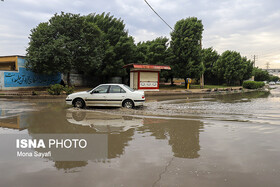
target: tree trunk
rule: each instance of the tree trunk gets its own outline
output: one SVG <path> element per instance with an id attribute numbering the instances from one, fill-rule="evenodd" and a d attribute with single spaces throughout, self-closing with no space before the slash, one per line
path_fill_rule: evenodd
<path id="1" fill-rule="evenodd" d="M 200 88 L 203 89 L 204 87 L 204 74 L 202 74 L 200 78 Z"/>
<path id="2" fill-rule="evenodd" d="M 171 82 L 171 86 L 174 86 L 173 76 L 170 77 Z"/>
<path id="3" fill-rule="evenodd" d="M 67 75 L 67 84 L 68 86 L 72 86 L 71 83 L 70 76 L 70 72 L 68 72 Z"/>

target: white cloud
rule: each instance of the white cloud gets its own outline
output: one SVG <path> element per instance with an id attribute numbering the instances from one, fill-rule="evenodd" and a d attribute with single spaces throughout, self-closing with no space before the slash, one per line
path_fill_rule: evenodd
<path id="1" fill-rule="evenodd" d="M 136 43 L 137 43 L 141 41 L 153 40 L 154 39 L 158 37 L 159 37 L 161 36 L 154 32 L 149 32 L 149 31 L 144 29 L 140 29 L 140 30 L 135 31 L 135 33 L 133 37 L 134 37 Z"/>

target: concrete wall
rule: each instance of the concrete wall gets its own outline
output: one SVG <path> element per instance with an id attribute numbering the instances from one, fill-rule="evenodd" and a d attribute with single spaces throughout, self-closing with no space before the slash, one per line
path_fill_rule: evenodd
<path id="1" fill-rule="evenodd" d="M 55 75 L 46 75 L 38 74 L 28 70 L 24 67 L 25 65 L 25 59 L 23 58 L 18 57 L 17 63 L 18 69 L 18 71 L 0 71 L 0 89 L 3 90 L 13 90 L 21 88 L 43 87 L 53 84 L 55 84 L 60 83 L 61 79 L 61 74 L 59 73 Z"/>
<path id="2" fill-rule="evenodd" d="M 2 90 L 4 85 L 4 72 L 0 71 L 0 90 Z"/>

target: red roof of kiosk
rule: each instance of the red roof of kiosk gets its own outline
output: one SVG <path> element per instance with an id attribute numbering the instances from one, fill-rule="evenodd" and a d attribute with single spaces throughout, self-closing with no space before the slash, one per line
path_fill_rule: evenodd
<path id="1" fill-rule="evenodd" d="M 171 67 L 170 66 L 160 65 L 154 65 L 138 64 L 128 64 L 122 67 L 124 68 L 128 68 L 143 69 L 158 69 L 171 70 Z"/>

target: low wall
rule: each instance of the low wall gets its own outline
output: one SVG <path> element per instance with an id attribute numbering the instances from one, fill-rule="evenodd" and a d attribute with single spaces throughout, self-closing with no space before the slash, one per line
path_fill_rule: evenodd
<path id="1" fill-rule="evenodd" d="M 22 58 L 18 58 L 17 64 L 18 66 L 18 71 L 0 71 L 0 90 L 15 90 L 23 88 L 44 87 L 54 84 L 60 83 L 61 79 L 61 75 L 62 74 L 58 73 L 54 75 L 48 75 L 38 74 L 28 70 L 24 67 L 26 61 Z"/>

